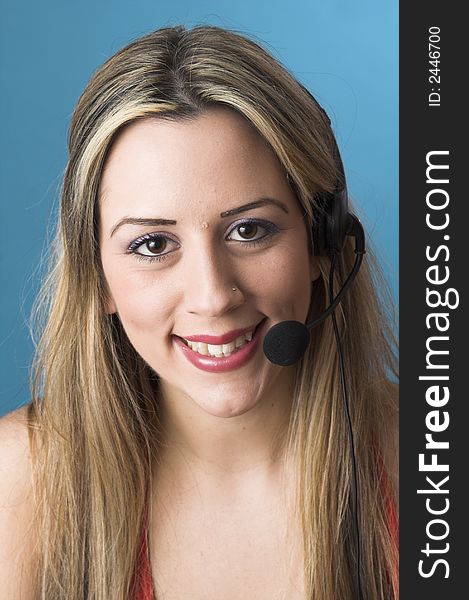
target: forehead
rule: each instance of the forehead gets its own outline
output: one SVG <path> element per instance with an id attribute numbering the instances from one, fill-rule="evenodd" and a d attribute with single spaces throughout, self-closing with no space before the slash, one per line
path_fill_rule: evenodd
<path id="1" fill-rule="evenodd" d="M 100 188 L 102 217 L 128 214 L 138 209 L 149 214 L 164 211 L 169 218 L 171 213 L 180 213 L 190 208 L 198 218 L 207 218 L 211 209 L 218 213 L 225 207 L 242 200 L 247 201 L 254 196 L 288 193 L 288 184 L 275 154 L 247 120 L 235 111 L 225 107 L 213 107 L 191 120 L 177 121 L 149 118 L 132 123 L 122 131 L 114 142 L 106 161 Z"/>

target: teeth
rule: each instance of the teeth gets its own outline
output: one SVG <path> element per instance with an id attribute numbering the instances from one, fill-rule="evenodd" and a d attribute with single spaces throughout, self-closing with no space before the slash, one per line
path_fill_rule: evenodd
<path id="1" fill-rule="evenodd" d="M 220 357 L 223 355 L 223 346 L 221 345 L 214 345 L 208 344 L 208 353 L 213 356 Z"/>
<path id="2" fill-rule="evenodd" d="M 209 355 L 207 344 L 202 342 L 194 342 L 188 341 L 186 340 L 187 345 L 194 351 L 200 354 L 205 355 Z"/>
<path id="3" fill-rule="evenodd" d="M 233 341 L 227 344 L 223 344 L 222 348 L 223 352 L 224 355 L 231 354 L 235 349 L 235 341 Z"/>
<path id="4" fill-rule="evenodd" d="M 205 356 L 226 357 L 237 351 L 241 347 L 252 340 L 253 331 L 246 333 L 227 344 L 217 345 L 208 344 L 201 342 L 195 342 L 184 340 L 189 347 L 194 351 Z"/>

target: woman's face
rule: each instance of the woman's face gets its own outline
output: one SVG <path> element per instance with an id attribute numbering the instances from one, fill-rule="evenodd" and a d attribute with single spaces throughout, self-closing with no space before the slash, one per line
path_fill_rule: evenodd
<path id="1" fill-rule="evenodd" d="M 291 379 L 292 369 L 273 365 L 263 354 L 262 343 L 267 330 L 277 322 L 290 319 L 305 321 L 310 303 L 311 283 L 320 274 L 309 252 L 307 231 L 300 206 L 289 186 L 276 157 L 256 131 L 239 114 L 227 108 L 217 107 L 190 121 L 173 122 L 149 118 L 135 122 L 123 130 L 114 143 L 105 165 L 100 196 L 101 258 L 109 292 L 108 312 L 116 312 L 135 350 L 159 376 L 165 399 L 173 402 L 185 396 L 209 414 L 226 417 L 242 414 L 253 408 Z"/>

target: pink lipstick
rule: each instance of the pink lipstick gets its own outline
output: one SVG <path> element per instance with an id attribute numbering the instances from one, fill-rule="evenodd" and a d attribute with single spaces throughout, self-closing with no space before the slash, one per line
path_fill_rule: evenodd
<path id="1" fill-rule="evenodd" d="M 192 350 L 179 336 L 173 336 L 173 341 L 180 349 L 187 360 L 197 368 L 204 371 L 217 373 L 226 372 L 240 368 L 248 362 L 258 349 L 266 320 L 264 318 L 254 330 L 252 339 L 230 355 L 225 357 L 206 356 Z M 234 330 L 221 336 L 197 335 L 184 338 L 190 341 L 217 345 L 224 344 L 231 342 L 238 337 L 252 330 L 253 326 L 248 328 Z"/>
<path id="2" fill-rule="evenodd" d="M 232 341 L 244 334 L 255 329 L 256 325 L 252 325 L 242 329 L 233 330 L 224 334 L 220 336 L 206 335 L 181 336 L 185 339 L 189 341 L 198 342 L 203 342 L 209 344 L 219 345 L 223 344 L 227 344 Z"/>

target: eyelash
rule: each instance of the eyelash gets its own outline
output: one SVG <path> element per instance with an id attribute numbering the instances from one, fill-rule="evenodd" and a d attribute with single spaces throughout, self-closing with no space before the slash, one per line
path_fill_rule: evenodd
<path id="1" fill-rule="evenodd" d="M 257 219 L 245 219 L 234 224 L 230 230 L 228 235 L 232 234 L 237 228 L 245 225 L 249 225 L 253 224 L 262 227 L 266 232 L 262 237 L 251 241 L 245 241 L 233 240 L 245 248 L 251 248 L 259 246 L 266 243 L 274 235 L 280 231 L 278 227 L 271 222 Z M 139 254 L 137 250 L 147 242 L 155 241 L 165 239 L 175 241 L 167 235 L 156 233 L 150 233 L 141 236 L 132 242 L 128 248 L 127 253 L 132 254 L 139 260 L 151 263 L 156 261 L 161 262 L 165 260 L 172 252 L 167 252 L 163 254 L 151 256 Z"/>

